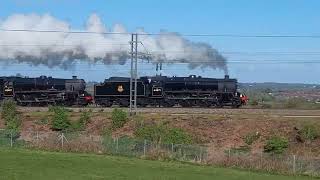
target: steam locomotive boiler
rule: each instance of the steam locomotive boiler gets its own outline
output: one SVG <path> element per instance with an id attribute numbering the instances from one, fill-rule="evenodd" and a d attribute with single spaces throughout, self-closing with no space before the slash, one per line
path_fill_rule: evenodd
<path id="1" fill-rule="evenodd" d="M 218 107 L 229 106 L 237 108 L 246 103 L 247 98 L 237 91 L 237 79 L 230 79 L 228 75 L 224 79 L 208 78 L 204 78 L 200 76 L 191 75 L 188 77 L 172 77 L 162 76 L 140 77 L 137 82 L 137 105 L 142 107 L 147 106 L 154 106 L 171 107 L 175 106 L 190 107 Z M 116 77 L 112 77 L 107 79 L 102 83 L 95 85 L 94 92 L 94 96 L 96 104 L 103 106 L 109 107 L 115 104 L 125 107 L 129 106 L 130 86 L 130 78 Z"/>
<path id="2" fill-rule="evenodd" d="M 75 76 L 71 79 L 63 79 L 41 76 L 36 78 L 22 77 L 17 77 L 13 76 L 11 77 L 0 77 L 0 87 L 2 90 L 1 99 L 12 99 L 16 101 L 18 105 L 25 106 L 34 106 L 57 105 L 64 105 L 68 106 L 77 105 L 86 105 L 92 102 L 92 97 L 85 91 L 86 85 L 85 81 L 83 79 L 79 79 Z"/>

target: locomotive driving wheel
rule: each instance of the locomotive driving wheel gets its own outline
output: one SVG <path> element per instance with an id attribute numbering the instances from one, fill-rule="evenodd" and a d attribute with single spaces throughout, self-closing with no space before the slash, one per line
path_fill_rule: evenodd
<path id="1" fill-rule="evenodd" d="M 100 104 L 104 107 L 110 107 L 114 104 L 113 103 L 112 101 L 105 101 Z"/>
<path id="2" fill-rule="evenodd" d="M 232 106 L 231 104 L 232 108 L 238 108 L 242 105 L 241 104 L 240 100 L 236 99 L 232 99 Z"/>
<path id="3" fill-rule="evenodd" d="M 119 106 L 122 107 L 129 107 L 130 103 L 129 102 L 127 99 L 120 99 L 119 102 Z"/>
<path id="4" fill-rule="evenodd" d="M 165 100 L 160 104 L 164 107 L 173 107 L 175 105 L 175 101 L 173 100 Z"/>
<path id="5" fill-rule="evenodd" d="M 140 107 L 146 107 L 147 106 L 147 102 L 146 101 L 142 99 L 138 99 L 137 102 L 137 106 Z"/>
<path id="6" fill-rule="evenodd" d="M 182 100 L 178 103 L 183 107 L 190 107 L 191 105 L 189 101 L 187 100 Z"/>
<path id="7" fill-rule="evenodd" d="M 211 102 L 213 101 L 207 100 L 201 100 L 203 101 L 199 101 L 199 103 L 198 103 L 200 107 L 206 108 L 211 107 L 213 103 Z"/>

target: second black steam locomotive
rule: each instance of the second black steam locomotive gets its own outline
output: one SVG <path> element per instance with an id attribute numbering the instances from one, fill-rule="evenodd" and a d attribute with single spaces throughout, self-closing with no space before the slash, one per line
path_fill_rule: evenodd
<path id="1" fill-rule="evenodd" d="M 75 76 L 71 79 L 62 79 L 42 76 L 35 78 L 23 77 L 11 76 L 9 77 L 0 77 L 0 89 L 2 89 L 1 95 L 1 99 L 11 99 L 17 102 L 18 105 L 25 106 L 38 106 L 57 105 L 70 106 L 77 105 L 84 106 L 89 104 L 93 101 L 92 96 L 85 91 L 86 85 L 85 81 L 83 79 L 79 79 Z"/>
<path id="2" fill-rule="evenodd" d="M 237 91 L 237 79 L 230 79 L 228 75 L 224 79 L 208 78 L 204 78 L 200 76 L 191 75 L 188 77 L 171 77 L 163 76 L 141 77 L 137 80 L 137 105 L 142 107 L 149 106 L 171 107 L 175 106 L 190 107 L 218 107 L 229 106 L 237 108 L 246 103 L 247 97 Z M 100 84 L 96 84 L 94 90 L 94 95 L 95 103 L 102 106 L 109 107 L 116 104 L 122 107 L 128 107 L 130 103 L 130 78 L 118 77 L 111 77 Z"/>

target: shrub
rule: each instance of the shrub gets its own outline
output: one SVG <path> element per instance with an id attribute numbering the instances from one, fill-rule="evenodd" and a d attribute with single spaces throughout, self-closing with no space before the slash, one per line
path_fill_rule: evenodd
<path id="1" fill-rule="evenodd" d="M 292 98 L 288 99 L 285 103 L 285 108 L 296 108 L 302 105 L 304 102 L 302 99 L 298 98 Z"/>
<path id="2" fill-rule="evenodd" d="M 137 115 L 133 117 L 133 120 L 135 124 L 135 128 L 143 127 L 145 122 L 144 117 L 139 115 Z"/>
<path id="3" fill-rule="evenodd" d="M 13 117 L 8 121 L 7 121 L 6 125 L 6 129 L 14 130 L 18 130 L 20 126 L 21 122 L 19 118 L 17 117 L 19 116 L 15 116 Z"/>
<path id="4" fill-rule="evenodd" d="M 59 106 L 51 106 L 51 104 L 48 108 L 48 112 L 55 112 L 56 110 L 57 109 L 61 107 Z"/>
<path id="5" fill-rule="evenodd" d="M 123 127 L 124 125 L 128 120 L 127 113 L 121 109 L 117 109 L 117 108 L 113 110 L 112 113 L 111 120 L 112 118 L 112 128 L 114 129 Z"/>
<path id="6" fill-rule="evenodd" d="M 11 121 L 11 119 L 17 116 L 16 103 L 13 101 L 9 100 L 2 102 L 2 108 L 1 115 L 3 119 L 4 119 L 6 124 L 9 122 L 7 121 Z"/>
<path id="7" fill-rule="evenodd" d="M 76 130 L 84 130 L 86 126 L 90 121 L 91 112 L 90 111 L 88 112 L 85 111 L 81 113 L 80 116 L 79 120 L 73 125 L 73 128 Z"/>
<path id="8" fill-rule="evenodd" d="M 65 130 L 69 128 L 71 124 L 68 118 L 68 111 L 63 107 L 55 106 L 50 108 L 49 111 L 53 112 L 52 121 L 52 129 L 57 130 Z"/>
<path id="9" fill-rule="evenodd" d="M 16 116 L 11 119 L 11 120 L 7 122 L 6 127 L 6 136 L 8 137 L 12 136 L 15 139 L 19 137 L 20 135 L 20 128 L 21 122 L 18 116 Z"/>
<path id="10" fill-rule="evenodd" d="M 108 127 L 104 127 L 102 131 L 102 135 L 104 136 L 108 136 L 109 137 L 110 136 L 111 138 L 112 134 L 112 128 Z"/>
<path id="11" fill-rule="evenodd" d="M 150 125 L 139 127 L 135 132 L 135 136 L 136 136 L 140 139 L 148 140 L 153 142 L 160 143 L 165 133 L 166 129 L 166 127 L 164 125 L 160 124 L 158 125 Z"/>
<path id="12" fill-rule="evenodd" d="M 178 128 L 168 129 L 164 136 L 163 141 L 165 143 L 182 144 L 191 144 L 192 142 L 192 137 L 186 132 L 182 129 L 181 129 Z"/>
<path id="13" fill-rule="evenodd" d="M 314 140 L 319 136 L 319 132 L 316 126 L 311 124 L 306 124 L 308 125 L 304 125 L 302 129 L 300 131 L 301 135 L 304 140 L 308 140 L 310 141 Z"/>
<path id="14" fill-rule="evenodd" d="M 253 100 L 249 100 L 249 104 L 253 106 L 258 106 L 259 104 L 259 103 L 258 99 L 251 99 Z"/>
<path id="15" fill-rule="evenodd" d="M 274 136 L 267 140 L 267 141 L 264 147 L 264 151 L 269 153 L 276 154 L 281 154 L 285 151 L 288 146 L 288 140 L 286 138 L 277 136 Z"/>
<path id="16" fill-rule="evenodd" d="M 85 126 L 86 125 L 90 122 L 90 120 L 91 112 L 82 112 L 79 119 L 79 123 Z"/>
<path id="17" fill-rule="evenodd" d="M 260 133 L 258 132 L 253 132 L 249 133 L 243 137 L 244 142 L 248 145 L 252 145 L 254 142 L 260 138 Z"/>
<path id="18" fill-rule="evenodd" d="M 135 132 L 135 136 L 139 138 L 139 139 L 143 139 L 151 141 L 156 143 L 160 143 L 171 144 L 171 143 L 176 144 L 191 144 L 192 142 L 192 137 L 182 129 L 176 128 L 169 128 L 166 126 L 162 124 L 157 124 L 159 125 L 150 125 L 139 127 Z"/>
<path id="19" fill-rule="evenodd" d="M 19 133 L 21 122 L 20 118 L 17 111 L 15 102 L 13 101 L 7 100 L 9 101 L 4 101 L 2 104 L 2 108 L 1 115 L 5 122 L 7 135 L 11 135 L 15 138 L 19 137 Z"/>

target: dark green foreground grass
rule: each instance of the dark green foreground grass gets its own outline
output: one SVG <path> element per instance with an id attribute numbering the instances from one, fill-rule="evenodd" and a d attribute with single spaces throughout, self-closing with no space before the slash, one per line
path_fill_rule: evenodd
<path id="1" fill-rule="evenodd" d="M 199 166 L 179 163 L 151 161 L 132 158 L 118 157 L 99 155 L 76 154 L 70 153 L 62 153 L 44 152 L 15 149 L 6 149 L 0 148 L 0 179 L 9 180 L 13 179 L 22 180 L 84 180 L 118 179 L 141 180 L 189 180 L 242 180 L 300 180 L 311 179 L 307 177 L 292 177 L 263 174 L 227 169 Z"/>

